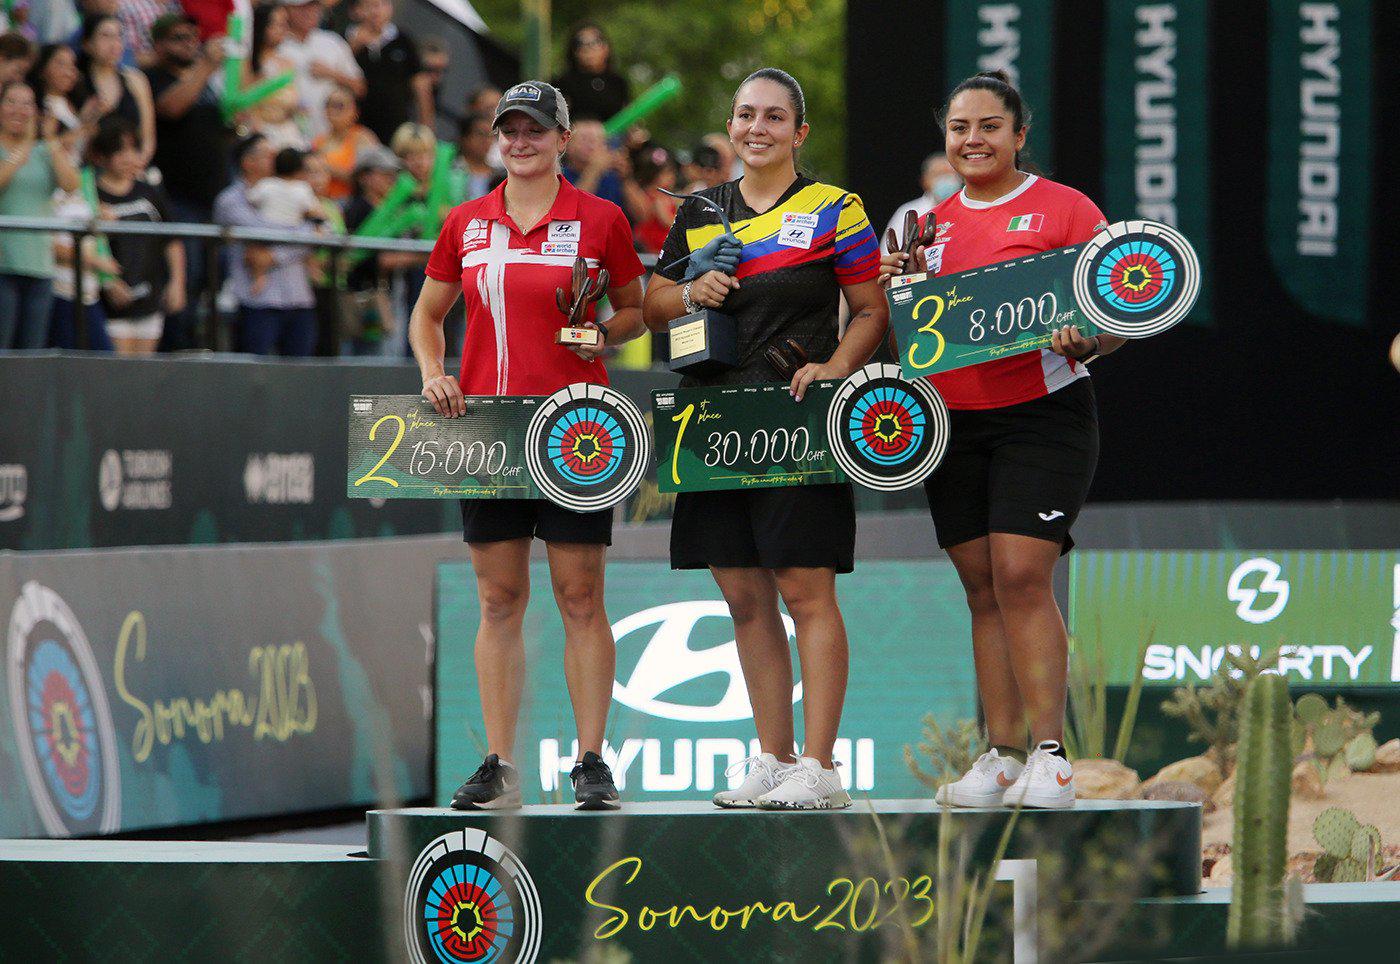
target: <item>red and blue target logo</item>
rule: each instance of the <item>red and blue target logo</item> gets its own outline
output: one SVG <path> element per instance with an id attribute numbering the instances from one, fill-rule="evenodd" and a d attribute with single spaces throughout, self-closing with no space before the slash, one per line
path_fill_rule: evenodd
<path id="1" fill-rule="evenodd" d="M 61 596 L 33 580 L 25 584 L 10 616 L 6 663 L 12 717 L 18 738 L 19 755 L 33 803 L 46 832 L 54 837 L 117 832 L 120 828 L 120 775 L 113 724 L 100 673 L 82 627 Z"/>
<path id="2" fill-rule="evenodd" d="M 549 430 L 547 445 L 547 458 L 564 478 L 579 485 L 595 485 L 606 481 L 617 471 L 627 447 L 625 434 L 617 419 L 609 412 L 591 405 L 570 409 L 561 413 Z"/>
<path id="3" fill-rule="evenodd" d="M 1110 248 L 1104 253 L 1095 273 L 1096 291 L 1106 303 L 1122 311 L 1135 313 L 1150 311 L 1161 305 L 1170 295 L 1175 285 L 1178 270 L 1176 260 L 1168 249 L 1148 238 L 1139 238 Z"/>
<path id="4" fill-rule="evenodd" d="M 405 934 L 412 959 L 420 964 L 531 964 L 538 955 L 542 932 L 542 917 L 538 890 L 522 863 L 504 844 L 477 828 L 453 831 L 436 838 L 421 851 L 411 871 L 405 897 Z"/>
<path id="5" fill-rule="evenodd" d="M 847 429 L 853 446 L 868 460 L 882 466 L 897 466 L 916 453 L 923 440 L 927 417 L 923 405 L 909 392 L 898 386 L 886 383 L 871 388 L 855 398 L 847 419 Z"/>

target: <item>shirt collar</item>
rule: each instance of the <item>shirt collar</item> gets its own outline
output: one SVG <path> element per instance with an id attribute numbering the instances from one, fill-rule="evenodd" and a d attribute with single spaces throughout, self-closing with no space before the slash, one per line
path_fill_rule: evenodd
<path id="1" fill-rule="evenodd" d="M 559 191 L 547 215 L 540 223 L 540 228 L 553 221 L 574 220 L 578 218 L 579 200 L 580 191 L 564 178 L 560 177 Z M 506 217 L 504 197 L 506 182 L 504 181 L 482 199 L 478 215 L 484 219 L 499 221 Z"/>
<path id="2" fill-rule="evenodd" d="M 399 36 L 399 29 L 395 22 L 390 22 L 379 36 L 367 44 L 372 51 L 377 54 L 388 44 Z"/>
<path id="3" fill-rule="evenodd" d="M 985 209 L 1001 205 L 1010 201 L 1021 195 L 1033 185 L 1038 179 L 1036 175 L 1028 174 L 1023 182 L 1016 188 L 1001 197 L 988 201 L 981 201 L 970 199 L 967 195 L 965 186 L 959 193 L 960 201 L 967 207 L 974 210 Z"/>

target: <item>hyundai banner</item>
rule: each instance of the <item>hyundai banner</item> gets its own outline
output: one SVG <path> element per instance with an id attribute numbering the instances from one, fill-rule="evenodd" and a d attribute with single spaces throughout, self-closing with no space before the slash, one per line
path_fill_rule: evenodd
<path id="1" fill-rule="evenodd" d="M 619 653 L 604 754 L 625 800 L 702 799 L 739 781 L 741 761 L 757 751 L 753 720 L 728 610 L 708 571 L 672 571 L 664 562 L 613 562 L 608 565 L 606 603 Z M 927 794 L 904 763 L 904 746 L 919 743 L 922 717 L 931 712 L 944 724 L 975 716 L 975 689 L 965 592 L 947 560 L 865 561 L 837 582 L 850 643 L 850 682 L 835 752 L 841 778 L 855 797 L 904 798 Z M 532 593 L 524 623 L 528 674 L 516 749 L 526 803 L 571 801 L 568 776 L 577 756 L 576 735 L 563 671 L 563 631 L 543 562 L 531 565 Z M 475 583 L 468 564 L 444 563 L 438 569 L 436 750 L 437 800 L 444 803 L 487 753 L 473 661 L 473 646 L 479 615 Z M 794 711 L 801 742 L 802 684 L 794 647 Z M 783 623 L 792 638 L 793 621 L 784 613 Z"/>

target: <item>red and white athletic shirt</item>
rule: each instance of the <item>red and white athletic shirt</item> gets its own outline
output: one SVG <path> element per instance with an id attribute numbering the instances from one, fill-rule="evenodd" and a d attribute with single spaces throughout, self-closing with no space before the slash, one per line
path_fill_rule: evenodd
<path id="1" fill-rule="evenodd" d="M 610 272 L 609 287 L 623 287 L 644 273 L 633 246 L 631 228 L 617 204 L 580 191 L 561 177 L 558 195 L 547 216 L 525 235 L 505 212 L 504 183 L 487 195 L 455 207 L 449 213 L 426 268 L 426 276 L 445 283 L 461 283 L 467 319 L 459 381 L 465 395 L 548 395 L 572 383 L 609 384 L 602 361 L 587 362 L 553 339 L 566 320 L 555 304 L 556 287 L 570 293 L 572 267 L 576 257 L 584 256 L 592 278 L 602 266 Z M 584 318 L 592 319 L 593 305 Z"/>
<path id="2" fill-rule="evenodd" d="M 927 252 L 930 273 L 947 275 L 1088 241 L 1106 222 L 1101 210 L 1083 194 L 1067 186 L 1030 174 L 1017 189 L 992 202 L 969 200 L 963 190 L 937 205 L 929 215 L 937 219 L 937 235 Z M 1045 396 L 1088 374 L 1086 367 L 1044 348 L 928 377 L 951 409 L 991 409 L 1014 405 Z"/>

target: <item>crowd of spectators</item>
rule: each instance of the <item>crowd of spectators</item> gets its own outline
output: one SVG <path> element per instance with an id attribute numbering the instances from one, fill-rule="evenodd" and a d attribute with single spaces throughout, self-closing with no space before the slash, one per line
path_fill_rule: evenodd
<path id="1" fill-rule="evenodd" d="M 440 120 L 457 119 L 449 190 L 452 205 L 492 191 L 505 177 L 491 126 L 500 88 L 484 86 L 453 102 L 442 87 L 451 54 L 440 37 L 415 38 L 395 22 L 394 0 L 254 0 L 239 44 L 228 37 L 235 0 L 13 0 L 0 16 L 0 215 L 211 224 L 314 235 L 366 231 L 379 206 L 411 185 L 410 201 L 428 198 L 438 162 Z M 410 252 L 347 253 L 337 257 L 313 246 L 251 243 L 223 246 L 214 266 L 201 239 L 119 234 L 87 239 L 76 252 L 71 234 L 0 228 L 0 348 L 84 347 L 130 353 L 187 349 L 202 343 L 200 323 L 215 309 L 234 319 L 220 345 L 252 353 L 406 356 L 406 317 L 421 284 L 426 256 Z M 564 175 L 581 188 L 617 203 L 630 219 L 639 251 L 657 253 L 675 214 L 676 201 L 663 192 L 713 187 L 735 176 L 736 161 L 725 134 L 710 135 L 688 152 L 672 152 L 639 126 L 611 135 L 604 124 L 630 102 L 632 93 L 601 26 L 586 22 L 569 34 L 565 69 L 552 81 L 568 98 L 575 123 L 564 161 Z M 433 221 L 429 218 L 393 229 L 395 237 L 419 237 Z M 272 93 L 240 104 L 239 95 L 262 85 Z M 208 283 L 211 266 L 219 271 L 218 292 Z"/>

